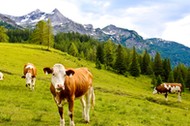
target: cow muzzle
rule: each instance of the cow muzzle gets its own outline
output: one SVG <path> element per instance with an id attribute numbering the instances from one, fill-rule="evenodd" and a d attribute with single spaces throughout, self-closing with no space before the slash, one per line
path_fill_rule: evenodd
<path id="1" fill-rule="evenodd" d="M 30 86 L 31 83 L 26 83 L 26 87 Z"/>
<path id="2" fill-rule="evenodd" d="M 56 91 L 59 92 L 62 90 L 65 90 L 65 86 L 61 84 L 58 84 L 56 88 Z"/>

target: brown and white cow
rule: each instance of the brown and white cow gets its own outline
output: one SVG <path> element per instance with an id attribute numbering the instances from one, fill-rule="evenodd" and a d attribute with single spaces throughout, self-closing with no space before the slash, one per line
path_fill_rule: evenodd
<path id="1" fill-rule="evenodd" d="M 3 80 L 4 78 L 4 76 L 2 72 L 0 72 L 0 80 Z"/>
<path id="2" fill-rule="evenodd" d="M 35 66 L 31 63 L 28 63 L 24 65 L 23 74 L 25 74 L 21 77 L 26 79 L 26 87 L 28 87 L 32 90 L 34 90 L 35 83 L 36 79 L 37 71 Z"/>
<path id="3" fill-rule="evenodd" d="M 159 93 L 157 94 L 162 93 L 166 94 L 165 95 L 166 102 L 168 100 L 167 95 L 168 97 L 168 93 L 177 93 L 178 95 L 178 101 L 181 102 L 181 96 L 182 88 L 182 84 L 180 83 L 163 83 L 154 88 L 153 94 Z"/>
<path id="4" fill-rule="evenodd" d="M 75 125 L 74 120 L 74 110 L 73 112 L 74 106 L 74 100 L 79 97 L 82 104 L 83 110 L 83 114 L 82 114 L 85 121 L 88 123 L 90 120 L 89 114 L 90 110 L 91 103 L 92 101 L 92 106 L 94 106 L 95 100 L 94 90 L 92 84 L 92 75 L 87 68 L 81 68 L 75 69 L 69 68 L 71 69 L 65 69 L 65 67 L 61 64 L 56 64 L 51 68 L 47 67 L 42 70 L 47 74 L 52 74 L 51 81 L 50 90 L 58 107 L 59 112 L 60 116 L 60 126 L 64 126 L 65 124 L 64 116 L 63 111 L 63 106 L 65 101 L 68 102 L 69 105 L 68 105 L 70 121 L 70 126 L 74 126 Z"/>

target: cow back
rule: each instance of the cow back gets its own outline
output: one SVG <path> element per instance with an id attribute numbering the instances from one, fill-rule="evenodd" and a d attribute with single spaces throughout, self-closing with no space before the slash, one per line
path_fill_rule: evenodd
<path id="1" fill-rule="evenodd" d="M 65 83 L 66 88 L 68 89 L 71 94 L 75 94 L 75 97 L 79 97 L 85 94 L 87 91 L 92 85 L 92 75 L 87 68 L 78 68 L 76 69 L 71 69 L 75 72 L 73 76 L 66 76 Z M 69 70 L 68 68 L 67 70 Z"/>
<path id="2" fill-rule="evenodd" d="M 29 63 L 27 64 L 25 64 L 24 67 L 23 74 L 26 75 L 26 73 L 30 73 L 34 76 L 36 76 L 37 72 L 36 68 L 33 64 Z"/>

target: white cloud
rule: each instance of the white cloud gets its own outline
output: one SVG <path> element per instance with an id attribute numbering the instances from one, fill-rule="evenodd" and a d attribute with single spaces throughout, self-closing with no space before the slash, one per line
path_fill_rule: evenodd
<path id="1" fill-rule="evenodd" d="M 183 44 L 189 47 L 190 47 L 190 34 L 189 36 L 190 30 L 190 14 L 188 15 L 182 19 L 175 21 L 167 23 L 166 22 L 166 27 L 164 31 L 163 32 L 161 37 L 164 39 L 178 42 Z"/>
<path id="2" fill-rule="evenodd" d="M 150 38 L 155 37 L 162 38 L 168 40 L 179 42 L 189 46 L 190 48 L 190 39 L 188 34 L 190 27 L 190 16 L 187 16 L 190 11 L 189 6 L 190 2 L 185 0 L 179 1 L 174 0 L 158 1 L 147 0 L 145 1 L 136 0 L 132 1 L 123 1 L 109 0 L 91 0 L 93 1 L 85 0 L 25 0 L 0 0 L 1 5 L 0 6 L 0 13 L 13 15 L 18 16 L 24 15 L 36 9 L 40 9 L 42 11 L 49 13 L 56 8 L 65 16 L 78 23 L 83 24 L 93 24 L 94 28 L 102 28 L 110 24 L 116 25 L 118 27 L 126 28 L 130 30 L 134 30 L 139 33 L 142 37 L 146 38 Z"/>

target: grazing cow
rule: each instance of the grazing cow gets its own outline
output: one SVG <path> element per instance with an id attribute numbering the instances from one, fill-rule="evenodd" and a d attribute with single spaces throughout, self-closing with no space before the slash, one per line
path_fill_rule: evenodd
<path id="1" fill-rule="evenodd" d="M 35 83 L 36 79 L 37 71 L 35 66 L 31 63 L 28 63 L 24 65 L 23 74 L 25 74 L 21 77 L 26 79 L 26 87 L 28 87 L 32 90 L 34 90 Z"/>
<path id="2" fill-rule="evenodd" d="M 63 113 L 63 109 L 64 101 L 68 102 L 69 115 L 70 119 L 70 126 L 74 126 L 74 118 L 73 120 L 74 114 L 73 116 L 74 112 L 73 110 L 74 108 L 74 102 L 75 98 L 80 98 L 80 100 L 82 104 L 83 110 L 82 109 L 83 113 L 82 112 L 83 117 L 87 124 L 90 120 L 89 114 L 90 110 L 90 104 L 92 101 L 92 106 L 94 106 L 95 100 L 94 90 L 92 86 L 92 75 L 87 68 L 69 69 L 65 69 L 65 67 L 61 64 L 56 64 L 51 68 L 47 67 L 43 69 L 44 73 L 48 74 L 52 74 L 50 89 L 51 92 L 58 107 L 59 112 L 60 116 L 60 126 L 65 126 L 65 122 Z"/>
<path id="3" fill-rule="evenodd" d="M 163 83 L 154 88 L 153 94 L 159 93 L 157 94 L 161 93 L 165 93 L 165 98 L 167 102 L 168 98 L 167 100 L 168 93 L 178 93 L 178 101 L 181 102 L 181 96 L 182 88 L 182 84 L 180 83 Z"/>
<path id="4" fill-rule="evenodd" d="M 4 78 L 4 76 L 2 72 L 0 72 L 0 80 L 3 80 Z"/>

